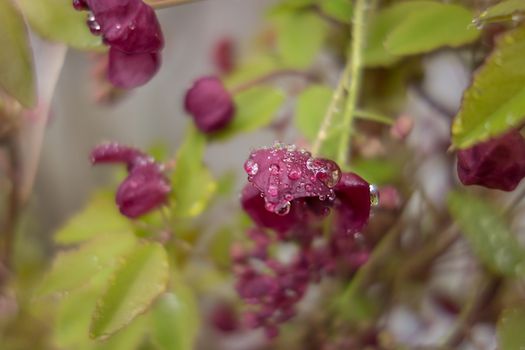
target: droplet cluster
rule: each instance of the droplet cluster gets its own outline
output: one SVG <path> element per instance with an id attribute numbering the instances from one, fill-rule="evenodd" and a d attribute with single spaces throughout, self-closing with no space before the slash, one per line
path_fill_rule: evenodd
<path id="1" fill-rule="evenodd" d="M 251 153 L 248 160 L 244 163 L 244 168 L 248 176 L 248 181 L 258 188 L 265 200 L 265 209 L 281 215 L 288 214 L 292 200 L 299 198 L 316 197 L 323 201 L 335 198 L 334 188 L 341 177 L 341 172 L 336 163 L 330 160 L 312 157 L 310 153 L 302 149 L 298 149 L 293 145 L 284 145 L 277 142 L 273 147 L 260 149 Z"/>

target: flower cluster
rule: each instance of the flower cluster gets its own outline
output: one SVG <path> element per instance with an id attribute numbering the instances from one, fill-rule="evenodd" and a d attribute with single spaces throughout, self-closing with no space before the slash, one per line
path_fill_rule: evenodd
<path id="1" fill-rule="evenodd" d="M 525 140 L 518 130 L 513 130 L 503 135 L 458 152 L 458 157 L 457 170 L 460 181 L 465 185 L 480 185 L 485 187 L 507 191 L 513 191 L 525 176 Z"/>
<path id="2" fill-rule="evenodd" d="M 294 315 L 297 302 L 301 300 L 311 283 L 317 282 L 325 274 L 331 274 L 337 269 L 352 272 L 367 260 L 370 247 L 360 232 L 368 222 L 371 206 L 371 186 L 356 174 L 341 172 L 337 164 L 329 160 L 312 157 L 310 152 L 278 144 L 273 147 L 254 151 L 244 165 L 250 183 L 245 186 L 241 196 L 241 205 L 257 226 L 247 232 L 254 246 L 248 249 L 236 246 L 231 250 L 237 279 L 236 289 L 241 298 L 251 305 L 251 310 L 246 313 L 245 321 L 249 327 L 263 327 L 270 338 L 278 334 L 278 324 L 286 321 Z M 286 264 L 270 254 L 269 248 L 274 241 L 294 242 L 298 248 L 291 261 Z M 320 221 L 333 210 L 333 220 L 330 235 L 325 236 Z M 275 232 L 272 237 L 267 229 Z"/>
<path id="3" fill-rule="evenodd" d="M 141 0 L 73 0 L 73 6 L 78 10 L 90 10 L 87 23 L 92 33 L 96 35 L 102 35 L 104 43 L 109 46 L 109 57 L 108 78 L 115 86 L 123 88 L 133 88 L 145 84 L 155 75 L 159 68 L 161 63 L 160 51 L 162 50 L 164 43 L 163 35 L 154 10 Z"/>
<path id="4" fill-rule="evenodd" d="M 162 166 L 156 163 L 151 157 L 136 149 L 115 143 L 108 143 L 97 146 L 91 153 L 91 160 L 93 164 L 108 163 L 122 163 L 127 166 L 128 174 L 127 178 L 122 182 L 118 189 L 116 196 L 116 202 L 121 213 L 130 218 L 135 218 L 147 213 L 152 210 L 167 202 L 170 189 L 170 185 L 168 181 L 162 173 Z"/>

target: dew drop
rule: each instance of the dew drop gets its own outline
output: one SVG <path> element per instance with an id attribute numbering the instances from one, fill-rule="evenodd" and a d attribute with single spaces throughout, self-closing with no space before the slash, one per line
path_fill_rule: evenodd
<path id="1" fill-rule="evenodd" d="M 278 206 L 274 209 L 276 214 L 283 216 L 288 214 L 290 212 L 291 206 L 291 202 L 288 201 L 283 204 Z"/>
<path id="2" fill-rule="evenodd" d="M 251 159 L 249 159 L 245 162 L 244 167 L 244 168 L 247 174 L 253 176 L 257 174 L 259 169 L 259 167 L 258 163 L 257 163 Z"/>
<path id="3" fill-rule="evenodd" d="M 275 185 L 271 185 L 269 186 L 267 191 L 270 196 L 275 197 L 278 195 L 278 187 Z"/>
<path id="4" fill-rule="evenodd" d="M 300 169 L 291 169 L 288 173 L 288 178 L 292 180 L 297 180 L 301 178 L 302 173 Z"/>
<path id="5" fill-rule="evenodd" d="M 280 170 L 280 167 L 276 164 L 271 164 L 269 168 L 270 174 L 273 175 L 278 175 Z"/>
<path id="6" fill-rule="evenodd" d="M 379 192 L 376 186 L 371 184 L 370 186 L 369 184 L 370 196 L 370 202 L 373 207 L 378 206 L 379 204 L 380 199 Z"/>

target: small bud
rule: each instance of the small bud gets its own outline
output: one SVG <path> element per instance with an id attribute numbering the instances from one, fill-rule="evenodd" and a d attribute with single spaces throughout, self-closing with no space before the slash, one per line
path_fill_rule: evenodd
<path id="1" fill-rule="evenodd" d="M 135 218 L 145 214 L 152 210 L 166 203 L 168 194 L 170 191 L 170 186 L 167 180 L 162 174 L 157 164 L 153 163 L 140 165 L 133 168 L 128 176 L 119 187 L 116 196 L 116 202 L 122 214 L 130 218 Z"/>
<path id="2" fill-rule="evenodd" d="M 117 143 L 108 143 L 97 146 L 91 153 L 91 160 L 93 164 L 116 163 L 124 163 L 127 167 L 129 173 L 127 178 L 120 185 L 115 198 L 120 211 L 124 215 L 130 218 L 136 218 L 164 204 L 168 201 L 168 195 L 170 191 L 170 185 L 168 180 L 164 176 L 161 170 L 161 166 L 155 163 L 153 159 L 144 153 L 134 148 L 121 145 Z"/>
<path id="3" fill-rule="evenodd" d="M 87 0 L 73 0 L 73 7 L 78 11 L 85 11 L 89 10 L 89 7 L 86 1 Z"/>
<path id="4" fill-rule="evenodd" d="M 220 331 L 224 333 L 229 333 L 233 332 L 239 328 L 239 322 L 234 308 L 230 304 L 225 302 L 220 302 L 213 310 L 211 316 L 211 321 L 215 328 Z"/>
<path id="5" fill-rule="evenodd" d="M 213 62 L 218 72 L 222 74 L 227 74 L 231 72 L 234 68 L 235 64 L 235 50 L 234 43 L 232 39 L 228 37 L 224 37 L 216 42 L 214 46 L 213 53 Z"/>
<path id="6" fill-rule="evenodd" d="M 412 130 L 414 123 L 413 119 L 407 115 L 400 115 L 396 120 L 390 129 L 390 133 L 391 137 L 397 140 L 403 140 L 409 135 Z"/>
<path id="7" fill-rule="evenodd" d="M 235 107 L 231 94 L 227 91 L 222 83 L 218 78 L 209 76 L 201 78 L 194 82 L 192 87 L 187 92 L 185 98 L 185 109 L 193 118 L 198 129 L 205 133 L 209 133 L 217 131 L 225 127 L 232 119 L 234 115 Z"/>
<path id="8" fill-rule="evenodd" d="M 457 170 L 460 181 L 465 185 L 480 185 L 488 188 L 497 189 L 505 191 L 511 191 L 515 189 L 525 175 L 525 140 L 518 130 L 512 130 L 506 134 L 478 144 L 470 148 L 458 151 L 458 157 Z"/>

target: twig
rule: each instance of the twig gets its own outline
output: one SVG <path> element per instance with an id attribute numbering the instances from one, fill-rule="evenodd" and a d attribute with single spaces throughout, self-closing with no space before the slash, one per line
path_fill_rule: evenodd
<path id="1" fill-rule="evenodd" d="M 352 124 L 358 100 L 362 76 L 363 52 L 365 42 L 366 26 L 365 20 L 367 9 L 367 5 L 366 0 L 357 0 L 355 4 L 352 31 L 352 45 L 350 57 L 350 83 L 348 89 L 348 96 L 346 101 L 346 105 L 343 116 L 343 132 L 340 139 L 337 158 L 338 163 L 342 166 L 346 166 L 348 161 L 348 156 L 350 149 L 350 137 L 352 128 Z"/>
<path id="2" fill-rule="evenodd" d="M 238 85 L 230 89 L 231 94 L 236 94 L 243 91 L 258 85 L 266 83 L 271 81 L 275 79 L 286 77 L 297 77 L 302 78 L 306 80 L 313 81 L 317 78 L 310 72 L 301 70 L 289 69 L 280 69 L 257 77 L 253 79 Z"/>
<path id="3" fill-rule="evenodd" d="M 10 136 L 6 144 L 8 154 L 9 164 L 8 174 L 11 184 L 10 192 L 7 198 L 6 215 L 3 232 L 4 236 L 2 255 L 2 260 L 5 266 L 10 269 L 11 257 L 15 239 L 16 228 L 18 221 L 20 209 L 20 183 L 20 151 L 15 136 Z"/>
<path id="4" fill-rule="evenodd" d="M 191 3 L 199 1 L 204 1 L 202 0 L 145 0 L 146 3 L 155 9 L 162 9 Z"/>

